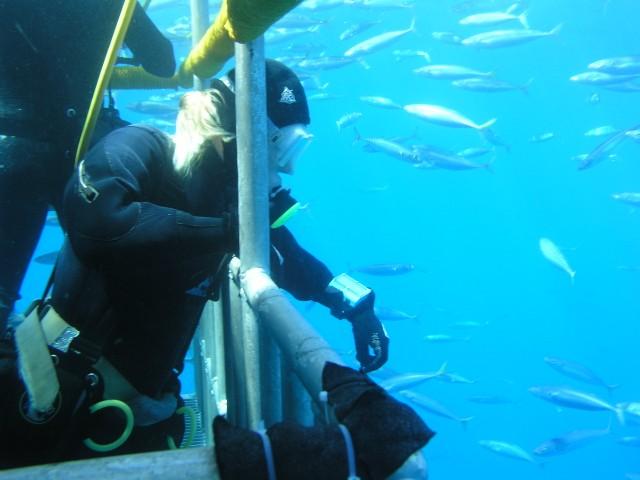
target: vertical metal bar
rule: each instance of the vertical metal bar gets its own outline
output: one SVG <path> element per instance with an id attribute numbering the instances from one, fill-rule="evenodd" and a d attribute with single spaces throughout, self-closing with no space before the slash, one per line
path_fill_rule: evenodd
<path id="1" fill-rule="evenodd" d="M 225 336 L 225 361 L 227 385 L 228 411 L 228 417 L 231 422 L 240 426 L 247 426 L 247 394 L 245 388 L 245 365 L 243 325 L 241 321 L 242 301 L 239 288 L 234 281 L 228 280 L 225 290 L 225 309 L 224 314 L 225 326 L 224 330 Z"/>
<path id="2" fill-rule="evenodd" d="M 203 313 L 200 323 L 193 340 L 194 358 L 194 370 L 196 397 L 201 411 L 202 424 L 206 435 L 207 445 L 212 445 L 212 431 L 209 427 L 216 412 L 215 404 L 217 400 L 211 396 L 211 383 L 215 374 L 211 372 L 211 363 L 207 364 L 207 359 L 211 360 L 213 355 L 218 354 L 215 350 L 215 340 L 214 316 Z M 192 45 L 196 45 L 209 26 L 209 8 L 207 0 L 190 0 Z M 194 76 L 194 89 L 200 90 L 204 88 L 203 82 Z"/>
<path id="3" fill-rule="evenodd" d="M 277 422 L 282 420 L 283 400 L 281 392 L 283 381 L 281 363 L 281 357 L 278 349 L 273 339 L 265 329 L 261 327 L 261 362 L 262 372 L 261 376 L 262 380 L 262 406 L 265 426 L 269 426 Z"/>
<path id="4" fill-rule="evenodd" d="M 209 8 L 207 0 L 190 0 L 191 18 L 192 45 L 196 46 L 201 38 L 204 34 L 209 26 L 210 22 L 209 15 Z M 194 89 L 201 90 L 204 88 L 203 81 L 198 78 L 199 77 L 194 76 Z"/>
<path id="5" fill-rule="evenodd" d="M 235 85 L 236 91 L 236 125 L 238 160 L 238 196 L 240 257 L 242 261 L 242 268 L 260 267 L 268 271 L 269 263 L 268 185 L 266 130 L 266 107 L 264 53 L 264 39 L 260 38 L 248 44 L 235 44 L 236 67 Z M 247 427 L 257 430 L 262 419 L 261 398 L 260 351 L 259 330 L 255 314 L 245 303 L 243 307 L 243 327 L 244 371 L 247 400 Z"/>
<path id="6" fill-rule="evenodd" d="M 196 380 L 198 405 L 200 409 L 205 437 L 208 445 L 213 445 L 212 431 L 210 425 L 215 415 L 226 414 L 227 395 L 226 390 L 226 378 L 224 365 L 223 318 L 221 302 L 207 302 L 203 312 L 194 344 L 194 349 L 196 353 L 194 367 L 196 371 Z"/>
<path id="7" fill-rule="evenodd" d="M 208 359 L 216 352 L 211 351 L 210 346 L 213 346 L 211 342 L 213 322 L 207 304 L 201 316 L 199 325 L 192 342 L 192 347 L 194 351 L 194 365 L 195 388 L 197 403 L 201 413 L 202 424 L 205 431 L 206 445 L 211 445 L 212 439 L 210 428 L 207 428 L 215 414 L 215 401 L 209 393 L 212 379 L 215 374 L 211 371 Z"/>
<path id="8" fill-rule="evenodd" d="M 260 267 L 269 273 L 269 244 L 268 199 L 268 153 L 266 137 L 267 133 L 266 98 L 264 52 L 264 43 L 262 37 L 248 44 L 236 44 L 236 99 L 238 162 L 240 237 L 240 255 L 243 270 L 255 267 Z"/>

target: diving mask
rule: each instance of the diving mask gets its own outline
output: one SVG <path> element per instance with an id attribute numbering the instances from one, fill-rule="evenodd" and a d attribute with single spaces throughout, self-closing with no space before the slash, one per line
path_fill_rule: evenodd
<path id="1" fill-rule="evenodd" d="M 295 165 L 295 161 L 305 152 L 314 136 L 308 132 L 303 124 L 294 124 L 279 128 L 269 120 L 269 147 L 270 157 L 275 161 L 279 172 L 292 174 Z"/>

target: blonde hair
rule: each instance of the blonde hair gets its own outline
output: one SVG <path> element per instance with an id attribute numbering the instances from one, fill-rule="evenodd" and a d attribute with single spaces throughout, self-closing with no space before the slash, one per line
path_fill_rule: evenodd
<path id="1" fill-rule="evenodd" d="M 233 105 L 227 105 L 224 99 L 216 89 L 202 91 L 194 91 L 186 93 L 180 100 L 179 112 L 176 121 L 176 130 L 174 138 L 175 146 L 173 161 L 175 170 L 186 175 L 202 158 L 207 149 L 211 147 L 210 141 L 218 137 L 225 141 L 229 141 L 235 138 L 235 118 Z"/>

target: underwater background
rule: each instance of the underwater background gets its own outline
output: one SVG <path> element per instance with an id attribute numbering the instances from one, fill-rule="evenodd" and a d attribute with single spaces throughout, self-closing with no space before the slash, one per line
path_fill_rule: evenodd
<path id="1" fill-rule="evenodd" d="M 448 0 L 324 2 L 307 0 L 267 33 L 266 56 L 281 59 L 304 76 L 315 137 L 293 176 L 284 180 L 305 207 L 289 224 L 300 243 L 337 273 L 347 272 L 375 290 L 380 313 L 391 339 L 389 363 L 372 377 L 380 381 L 408 372 L 435 372 L 444 364 L 447 373 L 409 389 L 438 403 L 440 415 L 413 405 L 437 435 L 424 450 L 432 478 L 553 479 L 640 479 L 640 409 L 624 413 L 624 425 L 612 410 L 592 411 L 560 406 L 530 394 L 531 386 L 564 387 L 594 395 L 620 412 L 640 401 L 640 212 L 613 194 L 640 192 L 640 147 L 634 127 L 640 123 L 640 80 L 606 85 L 583 84 L 569 79 L 598 59 L 638 55 L 638 0 Z M 482 49 L 461 44 L 459 40 L 492 30 L 525 28 L 518 19 L 491 26 L 460 25 L 459 20 L 478 13 L 507 12 L 525 16 L 530 29 L 553 33 L 524 44 Z M 148 122 L 171 132 L 178 98 L 173 92 L 119 91 L 114 94 L 123 119 Z M 487 152 L 469 160 L 484 167 L 460 170 L 372 151 L 370 139 L 392 139 L 405 147 L 449 153 L 480 146 Z M 383 108 L 360 99 L 369 96 L 386 97 L 398 105 L 431 104 L 454 110 L 480 124 L 495 118 L 490 137 L 472 128 L 452 128 L 423 121 L 400 108 Z M 451 80 L 427 78 L 413 71 L 430 64 L 459 65 L 485 72 L 515 87 L 505 92 L 479 92 L 456 87 Z M 152 1 L 149 12 L 157 25 L 172 36 L 178 60 L 188 54 L 188 2 Z M 296 303 L 302 312 L 352 366 L 356 366 L 350 324 L 333 319 L 323 307 Z M 407 30 L 415 18 L 415 31 L 406 32 L 391 45 L 336 69 L 298 67 L 322 57 L 339 57 L 356 44 L 385 32 Z M 52 266 L 33 261 L 17 309 L 24 309 L 43 289 Z M 521 447 L 535 462 L 521 461 L 482 447 L 487 439 Z M 561 250 L 574 278 L 543 256 L 539 239 L 548 238 Z M 578 155 L 591 152 L 622 130 L 622 137 L 589 168 L 579 169 Z M 592 374 L 590 383 L 553 369 L 544 358 L 557 357 Z M 58 227 L 47 227 L 35 256 L 57 250 L 63 239 Z M 405 266 L 403 274 L 370 274 L 367 266 Z M 534 448 L 551 439 L 560 450 L 550 455 L 535 455 Z M 604 434 L 572 442 L 581 431 L 608 429 Z M 608 135 L 584 135 L 588 130 L 605 126 Z M 193 380 L 184 374 L 185 392 L 193 391 Z M 350 37 L 344 33 L 358 25 L 363 30 Z M 611 90 L 624 83 L 626 91 Z"/>

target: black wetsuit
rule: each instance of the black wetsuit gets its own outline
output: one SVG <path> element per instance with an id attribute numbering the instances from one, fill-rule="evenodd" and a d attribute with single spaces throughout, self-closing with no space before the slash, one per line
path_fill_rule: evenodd
<path id="1" fill-rule="evenodd" d="M 18 294 L 28 265 L 42 230 L 49 204 L 59 210 L 62 191 L 72 169 L 76 146 L 104 57 L 122 6 L 122 0 L 0 0 L 0 136 L 0 159 L 0 332 Z M 124 42 L 137 60 L 151 74 L 168 77 L 175 72 L 175 62 L 172 45 L 157 29 L 138 4 Z M 116 114 L 114 119 L 107 115 L 97 124 L 94 140 L 124 123 Z"/>
<path id="2" fill-rule="evenodd" d="M 177 176 L 172 165 L 172 142 L 162 133 L 149 127 L 130 126 L 112 132 L 89 152 L 84 163 L 83 185 L 95 188 L 99 195 L 89 204 L 82 192 L 78 171 L 67 185 L 64 198 L 64 211 L 71 248 L 67 245 L 59 259 L 53 294 L 53 305 L 63 318 L 83 332 L 94 332 L 103 319 L 115 328 L 109 333 L 101 332 L 105 355 L 140 392 L 154 397 L 171 383 L 172 370 L 179 370 L 206 300 L 201 294 L 202 288 L 214 274 L 223 255 L 236 243 L 224 217 L 235 201 L 235 146 L 231 143 L 225 144 L 223 156 L 212 153 L 196 166 L 190 177 Z M 317 301 L 329 307 L 332 301 L 324 291 L 333 276 L 326 266 L 300 247 L 288 229 L 281 227 L 271 231 L 273 250 L 272 272 L 277 283 L 299 299 Z"/>

